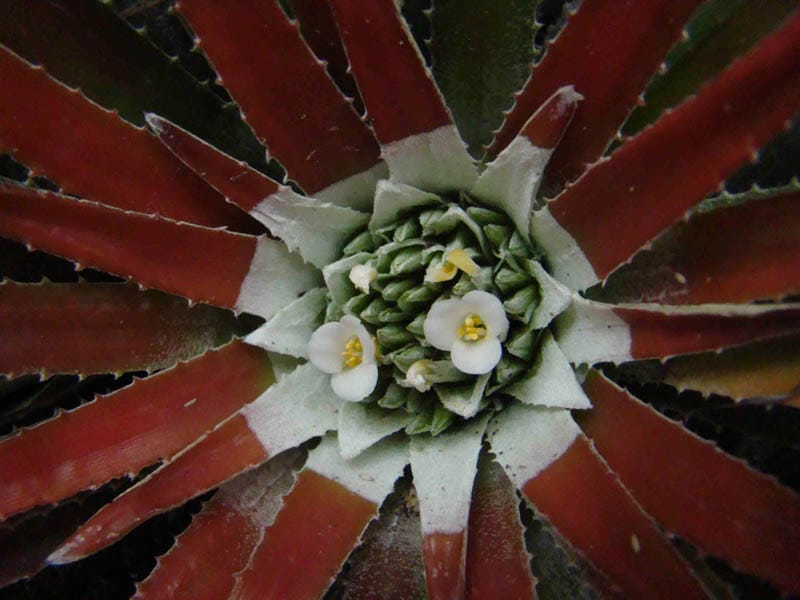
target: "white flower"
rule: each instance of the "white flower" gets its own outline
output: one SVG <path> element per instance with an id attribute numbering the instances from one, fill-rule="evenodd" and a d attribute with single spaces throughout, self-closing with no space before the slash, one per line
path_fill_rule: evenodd
<path id="1" fill-rule="evenodd" d="M 399 383 L 402 387 L 413 388 L 420 392 L 426 392 L 430 390 L 432 384 L 427 377 L 430 373 L 430 367 L 431 361 L 425 359 L 421 359 L 411 364 L 406 373 L 405 379 Z"/>
<path id="2" fill-rule="evenodd" d="M 368 295 L 370 283 L 377 278 L 378 274 L 377 270 L 373 266 L 367 265 L 356 265 L 349 271 L 349 279 L 357 289 Z"/>
<path id="3" fill-rule="evenodd" d="M 376 386 L 378 374 L 375 353 L 375 345 L 369 333 L 357 318 L 350 316 L 345 316 L 338 322 L 325 323 L 312 334 L 308 348 L 309 359 L 314 366 L 325 373 L 332 374 L 331 383 L 334 393 L 343 400 L 357 402 L 367 397 Z"/>
<path id="4" fill-rule="evenodd" d="M 499 299 L 487 292 L 476 290 L 468 293 L 461 297 L 438 302 L 433 305 L 425 319 L 423 328 L 426 340 L 437 349 L 451 352 L 451 361 L 460 371 L 470 374 L 484 374 L 492 370 L 499 361 L 502 355 L 501 341 L 505 339 L 509 325 L 503 306 Z"/>

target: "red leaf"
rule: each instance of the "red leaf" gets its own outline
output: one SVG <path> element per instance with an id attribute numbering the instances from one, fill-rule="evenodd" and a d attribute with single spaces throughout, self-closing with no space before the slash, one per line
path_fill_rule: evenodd
<path id="1" fill-rule="evenodd" d="M 780 299 L 788 295 L 800 293 L 800 239 L 800 193 L 794 192 L 692 216 L 688 223 L 680 223 L 655 242 L 652 249 L 638 253 L 632 263 L 624 266 L 610 276 L 604 288 L 615 300 L 628 302 L 649 301 L 677 304 L 744 302 L 760 299 Z"/>
<path id="2" fill-rule="evenodd" d="M 248 212 L 262 200 L 278 190 L 278 183 L 250 167 L 244 162 L 233 159 L 185 130 L 156 115 L 148 114 L 147 119 L 148 123 L 159 138 L 174 154 L 190 168 L 201 176 L 228 200 Z"/>
<path id="3" fill-rule="evenodd" d="M 599 375 L 593 374 L 584 386 L 595 407 L 580 421 L 582 426 L 607 461 L 640 504 L 657 519 L 662 526 L 686 539 L 700 548 L 774 583 L 785 591 L 800 593 L 800 574 L 795 561 L 800 554 L 800 497 L 774 480 L 751 469 L 744 463 L 733 459 L 634 398 Z"/>
<path id="4" fill-rule="evenodd" d="M 5 482 L 0 489 L 0 519 L 38 505 L 53 503 L 116 477 L 137 471 L 177 452 L 261 393 L 270 383 L 269 364 L 262 350 L 240 343 L 233 343 L 218 351 L 214 351 L 143 380 L 138 380 L 128 387 L 13 436 L 0 442 L 0 471 Z"/>
<path id="5" fill-rule="evenodd" d="M 359 113 L 363 115 L 363 104 L 354 80 L 349 70 L 349 64 L 341 41 L 332 9 L 326 0 L 290 0 L 289 3 L 299 26 L 302 36 L 317 57 L 326 62 L 326 69 L 339 88 L 348 97 L 352 99 L 354 106 Z"/>
<path id="6" fill-rule="evenodd" d="M 79 528 L 49 560 L 56 565 L 81 559 L 110 545 L 125 535 L 142 522 L 215 487 L 237 475 L 266 461 L 269 457 L 260 443 L 248 426 L 245 418 L 237 415 L 214 430 L 107 505 Z"/>
<path id="7" fill-rule="evenodd" d="M 683 25 L 700 1 L 696 0 L 643 0 L 621 3 L 614 0 L 592 0 L 582 2 L 576 14 L 571 16 L 564 29 L 548 48 L 542 61 L 533 67 L 531 76 L 489 149 L 490 158 L 496 156 L 516 135 L 533 112 L 553 93 L 562 86 L 571 85 L 586 98 L 576 112 L 574 121 L 551 160 L 543 190 L 549 196 L 585 169 L 585 165 L 599 158 L 623 121 L 636 104 L 640 93 L 657 69 L 672 44 L 680 38 Z"/>
<path id="8" fill-rule="evenodd" d="M 660 358 L 732 347 L 755 341 L 800 333 L 800 307 L 796 304 L 772 305 L 719 305 L 680 307 L 663 307 L 656 305 L 609 305 L 576 298 L 556 324 L 557 338 L 561 349 L 571 362 L 578 364 L 590 364 L 603 361 L 624 362 L 637 359 Z"/>
<path id="9" fill-rule="evenodd" d="M 235 583 L 235 574 L 245 568 L 253 551 L 260 541 L 264 527 L 271 523 L 281 506 L 281 498 L 294 483 L 292 474 L 303 451 L 294 451 L 285 454 L 261 467 L 232 481 L 217 492 L 165 556 L 161 557 L 155 569 L 145 581 L 138 586 L 135 598 L 140 599 L 190 598 L 194 600 L 215 600 L 228 597 Z"/>
<path id="10" fill-rule="evenodd" d="M 185 360 L 229 339 L 236 329 L 236 321 L 232 314 L 200 305 L 190 308 L 184 300 L 153 291 L 140 292 L 135 286 L 119 284 L 18 284 L 7 282 L 0 286 L 0 337 L 4 342 L 0 349 L 0 372 L 17 375 L 36 372 L 85 374 L 149 370 L 171 366 L 179 360 Z"/>
<path id="11" fill-rule="evenodd" d="M 564 536 L 622 589 L 626 597 L 671 599 L 706 598 L 705 594 L 683 561 L 650 519 L 638 506 L 595 452 L 591 444 L 583 437 L 578 437 L 561 457 L 522 486 L 522 491 Z"/>
<path id="12" fill-rule="evenodd" d="M 453 598 L 463 598 L 465 590 L 464 559 L 466 530 L 454 533 L 435 532 L 423 535 L 422 551 L 427 584 L 428 595 L 433 600 L 445 600 Z"/>
<path id="13" fill-rule="evenodd" d="M 403 491 L 389 496 L 381 509 L 380 518 L 369 526 L 361 545 L 348 560 L 348 569 L 341 573 L 338 582 L 347 590 L 348 600 L 404 600 L 408 598 L 424 598 L 426 594 L 426 583 L 421 554 L 421 524 L 417 508 L 417 498 L 404 487 Z"/>
<path id="14" fill-rule="evenodd" d="M 26 514 L 22 520 L 16 520 L 0 529 L 0 555 L 3 559 L 0 563 L 0 586 L 4 587 L 15 582 L 32 576 L 47 566 L 46 557 L 61 544 L 78 525 L 95 511 L 102 502 L 104 494 L 97 494 L 71 500 L 49 510 L 43 514 Z"/>
<path id="15" fill-rule="evenodd" d="M 614 152 L 610 159 L 599 163 L 548 205 L 553 217 L 577 243 L 600 279 L 605 277 L 639 248 L 681 217 L 686 211 L 714 189 L 761 146 L 781 131 L 800 105 L 800 13 L 760 44 L 756 50 L 735 62 L 715 80 L 707 85 L 695 96 Z"/>
<path id="16" fill-rule="evenodd" d="M 352 71 L 365 102 L 368 116 L 382 145 L 404 139 L 412 135 L 431 131 L 445 125 L 452 125 L 452 118 L 421 57 L 393 0 L 372 0 L 368 2 L 356 3 L 346 0 L 330 0 L 340 30 Z"/>
<path id="17" fill-rule="evenodd" d="M 0 95 L 0 148 L 14 152 L 16 157 L 36 172 L 52 179 L 66 191 L 122 208 L 209 226 L 230 226 L 248 231 L 258 230 L 254 222 L 235 208 L 225 204 L 220 195 L 179 162 L 148 133 L 125 122 L 119 116 L 92 103 L 78 92 L 71 90 L 47 76 L 41 68 L 34 67 L 0 46 L 0 81 L 13 86 L 14 92 Z"/>
<path id="18" fill-rule="evenodd" d="M 290 22 L 277 2 L 246 1 L 221 3 L 214 0 L 181 0 L 179 8 L 199 38 L 199 43 L 221 76 L 222 82 L 242 109 L 245 117 L 269 151 L 288 171 L 290 178 L 296 181 L 311 195 L 337 182 L 370 169 L 379 162 L 379 149 L 373 135 L 330 79 L 322 66 L 301 38 L 294 23 Z"/>
<path id="19" fill-rule="evenodd" d="M 470 600 L 480 600 L 488 598 L 513 598 L 519 600 L 536 599 L 535 582 L 530 571 L 530 556 L 525 547 L 524 530 L 519 513 L 519 501 L 514 486 L 498 463 L 482 460 L 479 464 L 470 511 L 466 565 L 466 598 Z"/>
<path id="20" fill-rule="evenodd" d="M 109 272 L 133 278 L 141 285 L 179 294 L 194 300 L 245 310 L 268 317 L 269 305 L 293 300 L 298 294 L 313 286 L 317 280 L 316 271 L 295 255 L 290 255 L 280 242 L 196 226 L 120 210 L 55 194 L 0 183 L 0 235 L 25 242 L 33 246 Z M 272 271 L 284 271 L 293 275 L 276 282 L 274 276 L 259 270 L 269 270 L 261 263 L 272 264 Z M 252 289 L 245 285 L 255 278 Z"/>
<path id="21" fill-rule="evenodd" d="M 752 316 L 701 314 L 696 315 L 672 314 L 642 311 L 631 308 L 616 307 L 612 310 L 630 326 L 632 341 L 630 354 L 635 359 L 669 356 L 741 345 L 751 341 L 800 332 L 800 308 L 795 308 L 766 312 Z"/>
<path id="22" fill-rule="evenodd" d="M 335 577 L 346 558 L 358 542 L 369 521 L 377 516 L 378 508 L 374 503 L 354 493 L 344 486 L 311 470 L 305 470 L 298 477 L 296 487 L 284 498 L 284 506 L 273 524 L 265 531 L 263 540 L 254 554 L 247 569 L 238 576 L 233 597 L 283 600 L 289 598 L 320 598 Z"/>
<path id="23" fill-rule="evenodd" d="M 574 117 L 575 113 L 583 98 L 571 87 L 565 87 L 558 90 L 541 105 L 521 128 L 518 135 L 526 137 L 533 146 L 541 148 L 557 148 Z"/>
<path id="24" fill-rule="evenodd" d="M 713 393 L 728 396 L 735 400 L 751 399 L 779 401 L 800 390 L 800 337 L 789 336 L 724 351 L 675 358 L 666 362 L 661 379 L 679 390 L 688 389 L 697 390 L 706 395 Z"/>

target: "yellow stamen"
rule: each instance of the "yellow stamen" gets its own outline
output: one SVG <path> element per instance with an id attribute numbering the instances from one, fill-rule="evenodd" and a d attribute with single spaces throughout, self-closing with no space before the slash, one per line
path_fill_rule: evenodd
<path id="1" fill-rule="evenodd" d="M 458 328 L 457 333 L 461 340 L 467 342 L 476 342 L 486 337 L 487 333 L 486 327 L 483 321 L 479 316 L 469 312 L 465 318 L 463 324 Z"/>
<path id="2" fill-rule="evenodd" d="M 469 256 L 462 248 L 457 248 L 447 252 L 443 258 L 442 262 L 435 266 L 431 265 L 426 273 L 425 281 L 429 283 L 438 283 L 452 280 L 460 270 L 471 276 L 475 275 L 479 272 L 480 268 Z"/>
<path id="3" fill-rule="evenodd" d="M 345 349 L 342 353 L 343 361 L 343 368 L 350 369 L 359 366 L 363 360 L 363 350 L 361 342 L 357 336 L 353 336 L 346 342 Z"/>
<path id="4" fill-rule="evenodd" d="M 459 248 L 448 251 L 444 258 L 446 262 L 453 265 L 471 276 L 475 275 L 480 271 L 480 267 L 476 264 L 464 250 Z"/>

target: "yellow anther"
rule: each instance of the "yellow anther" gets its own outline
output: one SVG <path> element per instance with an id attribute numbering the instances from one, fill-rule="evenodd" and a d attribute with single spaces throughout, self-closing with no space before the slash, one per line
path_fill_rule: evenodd
<path id="1" fill-rule="evenodd" d="M 430 265 L 425 276 L 425 282 L 432 283 L 437 283 L 451 280 L 457 276 L 459 269 L 471 276 L 475 275 L 479 272 L 480 268 L 469 256 L 463 249 L 457 248 L 447 252 L 443 258 L 442 262 L 437 265 Z"/>
<path id="2" fill-rule="evenodd" d="M 486 337 L 487 331 L 484 322 L 479 316 L 472 313 L 469 313 L 465 318 L 463 324 L 458 328 L 457 333 L 460 338 L 466 342 L 475 342 Z"/>
<path id="3" fill-rule="evenodd" d="M 354 336 L 349 339 L 345 345 L 345 349 L 342 353 L 343 361 L 343 368 L 353 368 L 359 366 L 363 360 L 363 350 L 361 342 L 358 337 Z"/>
<path id="4" fill-rule="evenodd" d="M 475 275 L 479 272 L 480 268 L 469 256 L 462 248 L 457 248 L 447 252 L 444 258 L 447 264 L 451 264 L 471 276 Z"/>
<path id="5" fill-rule="evenodd" d="M 457 266 L 453 263 L 449 262 L 445 262 L 441 267 L 441 269 L 445 275 L 450 276 L 451 279 L 457 271 Z"/>

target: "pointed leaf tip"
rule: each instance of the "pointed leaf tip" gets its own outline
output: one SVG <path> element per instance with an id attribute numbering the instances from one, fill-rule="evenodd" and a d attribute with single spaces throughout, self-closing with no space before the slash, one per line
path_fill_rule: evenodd
<path id="1" fill-rule="evenodd" d="M 750 53 L 735 62 L 693 97 L 616 150 L 609 159 L 597 162 L 579 179 L 548 205 L 549 212 L 572 244 L 572 251 L 587 260 L 593 271 L 573 282 L 574 289 L 583 289 L 606 277 L 637 250 L 679 219 L 693 206 L 714 190 L 744 162 L 751 159 L 755 150 L 785 129 L 800 103 L 800 14 L 797 14 Z M 546 245 L 545 250 L 553 254 L 560 250 L 556 244 Z"/>

